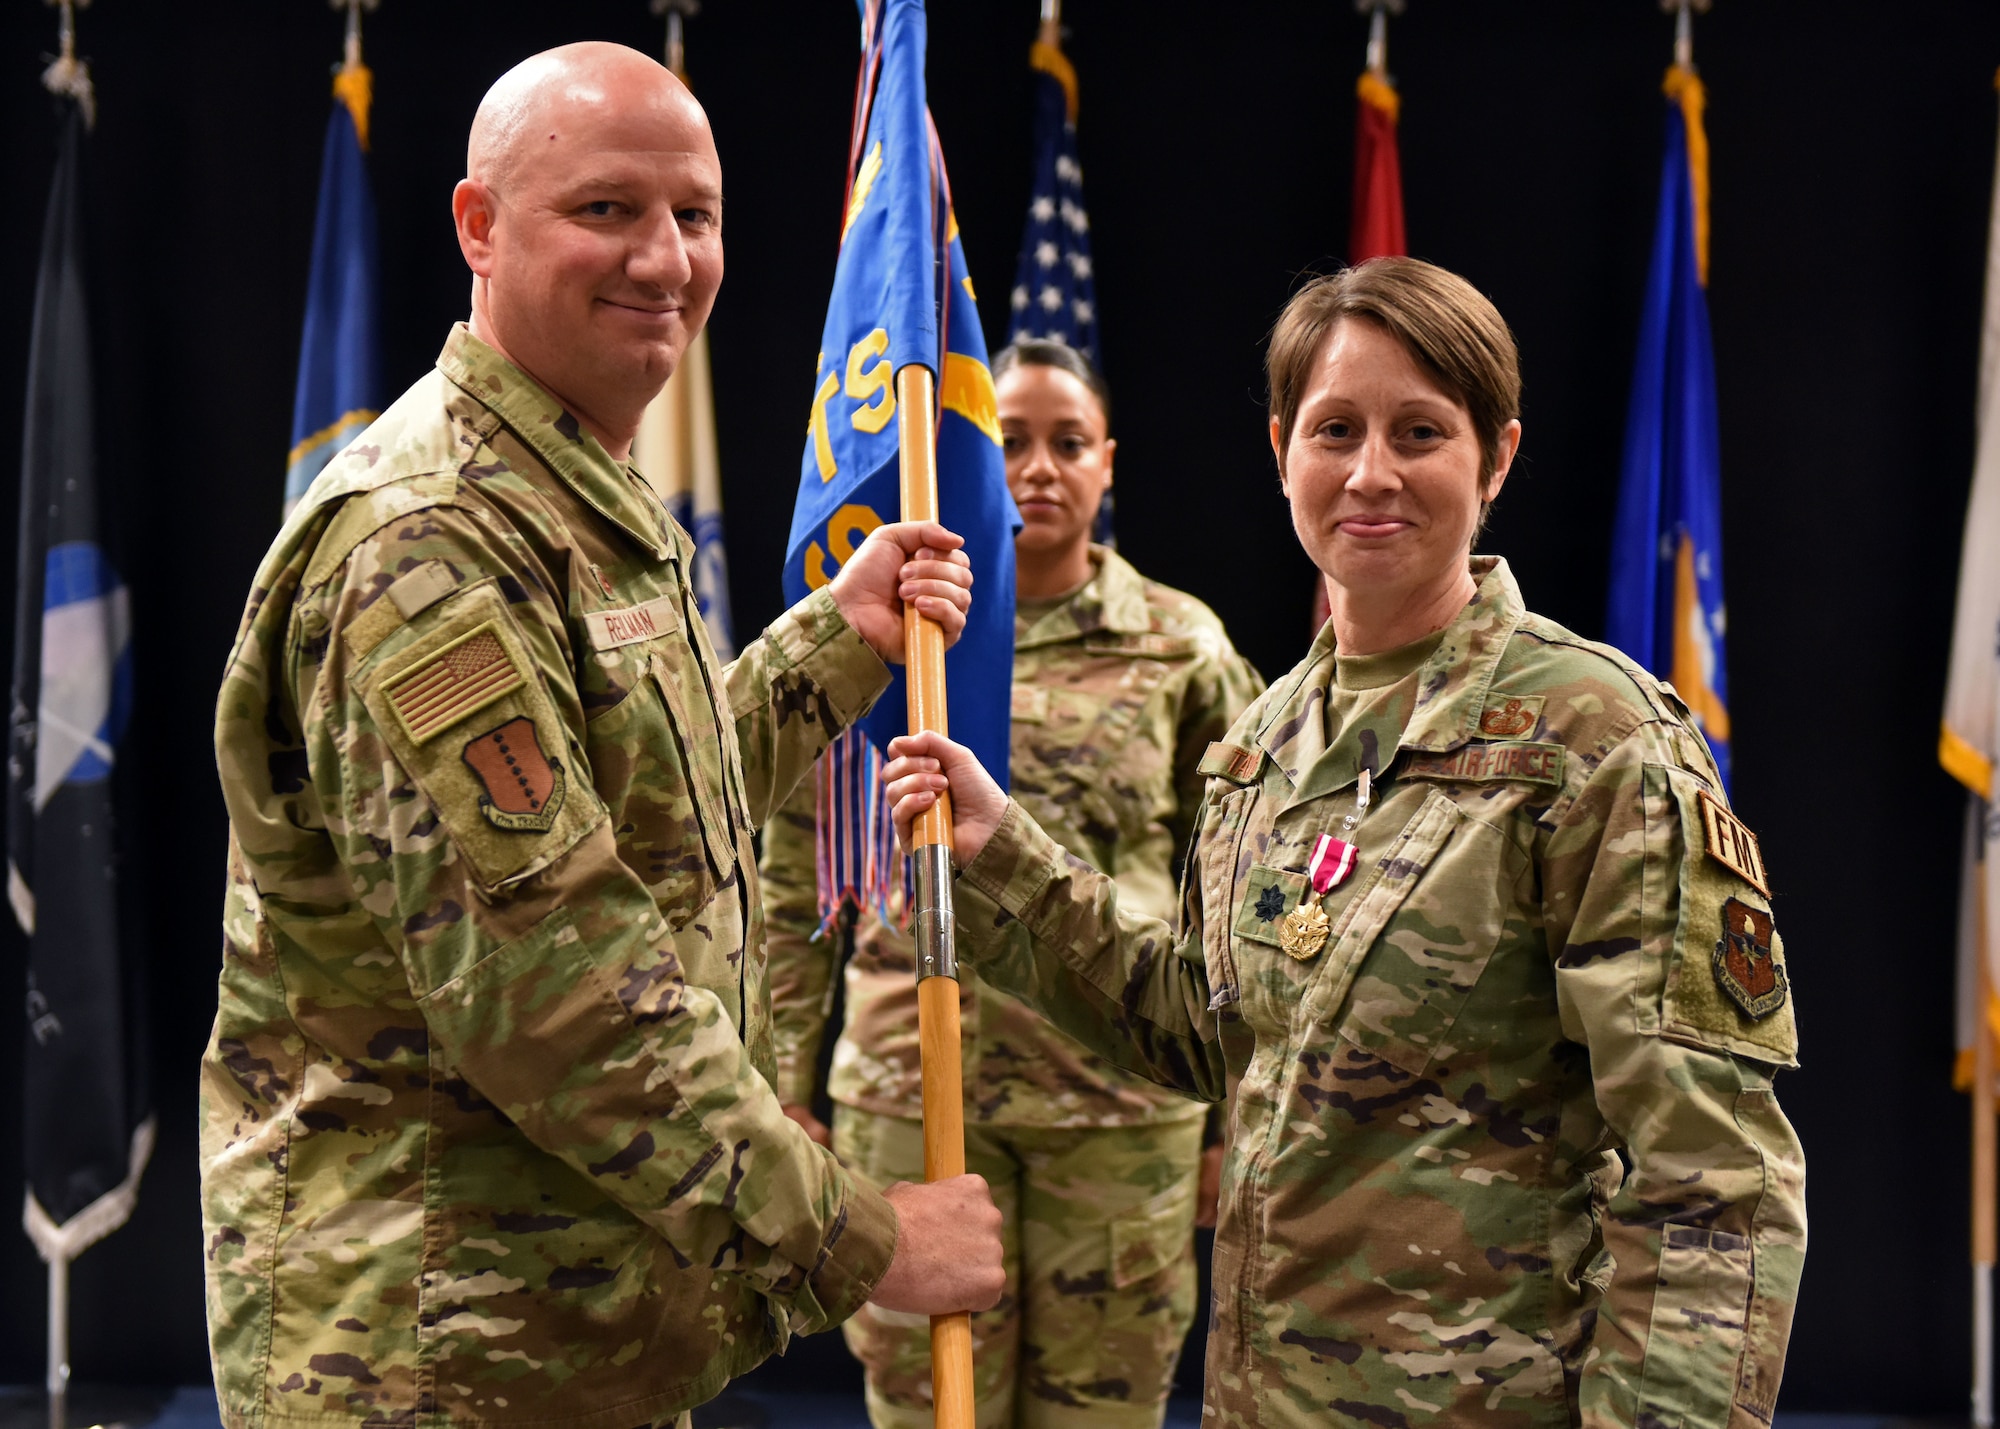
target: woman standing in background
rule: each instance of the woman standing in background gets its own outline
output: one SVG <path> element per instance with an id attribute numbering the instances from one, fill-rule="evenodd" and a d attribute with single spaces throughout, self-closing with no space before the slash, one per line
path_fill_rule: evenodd
<path id="1" fill-rule="evenodd" d="M 1204 1107 L 1112 1066 L 970 974 L 962 979 L 968 1170 L 985 1176 L 1004 1215 L 1008 1284 L 1000 1306 L 973 1319 L 979 1425 L 1156 1429 L 1197 1293 L 1191 1239 L 1203 1164 L 1211 1207 L 1220 1148 L 1203 1157 Z M 1079 353 L 1057 342 L 1024 340 L 1000 352 L 993 365 L 1009 487 L 1020 510 L 1011 754 L 1013 791 L 1068 845 L 1116 877 L 1131 905 L 1168 917 L 1200 795 L 1199 760 L 1263 686 L 1210 611 L 1193 598 L 1146 579 L 1118 555 L 1088 538 L 1115 459 L 1105 384 Z M 862 914 L 845 976 L 846 1022 L 831 1065 L 832 1143 L 845 1162 L 881 1183 L 923 1177 L 915 960 L 907 933 Z M 840 938 L 817 938 L 813 787 L 806 784 L 765 832 L 763 870 L 780 1101 L 816 1137 L 828 1136 L 809 1110 Z M 843 1331 L 866 1370 L 868 1410 L 877 1429 L 930 1429 L 929 1330 L 923 1319 L 864 1310 Z"/>

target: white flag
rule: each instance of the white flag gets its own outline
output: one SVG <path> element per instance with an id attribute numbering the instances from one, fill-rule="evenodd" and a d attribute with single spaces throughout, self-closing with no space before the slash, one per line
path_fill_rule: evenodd
<path id="1" fill-rule="evenodd" d="M 645 413 L 633 450 L 634 464 L 654 488 L 671 513 L 693 537 L 697 552 L 691 584 L 715 650 L 725 662 L 734 656 L 723 532 L 721 490 L 707 334 L 704 330 L 688 347 L 673 377 Z"/>
<path id="2" fill-rule="evenodd" d="M 1963 542 L 1951 656 L 1940 743 L 1940 763 L 1969 790 L 1961 903 L 1958 1027 L 1959 1085 L 1968 1086 L 1977 1014 L 1972 1004 L 1976 957 L 1985 957 L 1989 990 L 1986 1016 L 1995 1035 L 2000 1031 L 2000 927 L 2000 821 L 1993 808 L 1995 762 L 2000 758 L 2000 160 L 1997 156 L 1986 282 L 1978 397 L 1976 461 Z"/>

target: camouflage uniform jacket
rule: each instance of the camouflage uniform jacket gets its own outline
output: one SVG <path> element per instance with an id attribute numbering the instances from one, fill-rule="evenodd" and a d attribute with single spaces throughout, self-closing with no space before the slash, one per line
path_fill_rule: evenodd
<path id="1" fill-rule="evenodd" d="M 791 610 L 726 670 L 715 660 L 687 583 L 693 545 L 648 491 L 531 381 L 460 327 L 437 364 L 321 476 L 260 567 L 220 696 L 216 749 L 232 829 L 218 1018 L 202 1064 L 202 1171 L 210 1341 L 224 1420 L 233 1429 L 305 1424 L 525 1425 L 623 1429 L 671 1418 L 800 1333 L 833 1325 L 860 1305 L 894 1252 L 894 1211 L 785 1120 L 773 1095 L 760 897 L 749 831 L 881 690 L 888 672 L 821 592 Z"/>
<path id="2" fill-rule="evenodd" d="M 1094 547 L 1092 579 L 1059 607 L 1017 619 L 1010 765 L 1013 793 L 1055 837 L 1118 878 L 1125 905 L 1156 917 L 1172 916 L 1177 855 L 1186 846 L 1201 799 L 1200 759 L 1264 686 L 1205 604 L 1147 579 L 1113 551 Z M 960 984 L 967 1116 L 991 1124 L 1083 1128 L 1184 1120 L 1203 1115 L 1203 1106 L 1112 1066 L 967 970 Z M 838 952 L 836 937 L 809 938 L 817 925 L 812 786 L 808 780 L 765 832 L 763 870 L 770 921 L 771 980 L 779 1094 L 787 1102 L 809 1105 Z M 912 1118 L 922 1114 L 913 945 L 908 934 L 870 913 L 859 921 L 847 975 L 844 1031 L 834 1053 L 829 1090 L 832 1099 L 869 1111 Z"/>
<path id="3" fill-rule="evenodd" d="M 1203 1422 L 1214 1425 L 1757 1426 L 1771 1421 L 1805 1243 L 1802 1152 L 1772 1093 L 1772 1068 L 1794 1064 L 1795 1028 L 1755 843 L 1726 810 L 1706 747 L 1674 693 L 1621 656 L 1525 611 L 1504 563 L 1474 560 L 1478 592 L 1421 667 L 1329 738 L 1322 713 L 1334 654 L 1331 629 L 1203 761 L 1208 785 L 1177 928 L 1124 911 L 1118 887 L 1064 852 L 1016 805 L 955 885 L 962 950 L 990 981 L 1018 993 L 1095 1049 L 1187 1092 L 1231 1102 Z M 1361 767 L 1377 775 L 1352 875 L 1323 898 L 1330 935 L 1301 959 L 1280 949 L 1285 915 L 1303 900 L 1312 846 L 1354 810 Z"/>

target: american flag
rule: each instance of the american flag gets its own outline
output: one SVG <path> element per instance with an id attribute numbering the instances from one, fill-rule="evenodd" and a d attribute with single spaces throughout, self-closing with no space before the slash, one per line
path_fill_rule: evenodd
<path id="1" fill-rule="evenodd" d="M 1008 339 L 1041 338 L 1063 341 L 1097 362 L 1094 279 L 1075 128 L 1077 86 L 1074 70 L 1057 44 L 1046 34 L 1030 51 L 1036 85 L 1035 174 L 1011 300 L 1012 324 Z"/>
<path id="2" fill-rule="evenodd" d="M 1035 172 L 1011 300 L 1012 320 L 1008 341 L 1037 338 L 1063 341 L 1098 365 L 1095 286 L 1076 137 L 1077 81 L 1073 67 L 1059 46 L 1059 27 L 1049 21 L 1030 53 L 1036 88 Z M 1107 488 L 1094 523 L 1093 540 L 1114 546 L 1113 495 Z"/>

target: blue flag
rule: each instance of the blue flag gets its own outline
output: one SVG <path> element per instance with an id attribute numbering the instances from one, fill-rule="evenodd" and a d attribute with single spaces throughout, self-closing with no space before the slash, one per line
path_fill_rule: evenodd
<path id="1" fill-rule="evenodd" d="M 1020 522 L 1007 488 L 988 356 L 925 91 L 926 18 L 922 0 L 859 0 L 863 32 L 861 71 L 850 153 L 851 175 L 839 257 L 812 388 L 799 491 L 787 547 L 783 589 L 790 602 L 825 584 L 873 529 L 900 516 L 900 470 L 895 373 L 910 365 L 926 366 L 938 379 L 937 460 L 941 522 L 964 538 L 976 581 L 968 628 L 946 659 L 952 738 L 968 746 L 1004 787 L 1008 769 L 1014 621 L 1013 535 Z M 851 893 L 871 902 L 886 879 L 862 877 L 883 840 L 876 799 L 841 799 L 838 819 L 824 816 L 831 801 L 823 778 L 821 830 L 839 851 L 832 877 L 821 885 L 822 901 Z M 902 670 L 861 726 L 874 752 L 844 740 L 851 775 L 907 728 L 905 681 Z"/>
<path id="2" fill-rule="evenodd" d="M 1666 148 L 1659 209 L 1632 391 L 1613 544 L 1607 640 L 1674 685 L 1707 738 L 1726 788 L 1731 776 L 1721 538 L 1719 445 L 1714 370 L 1705 294 L 1707 246 L 1707 142 L 1702 123 L 1703 89 L 1691 71 L 1675 67 L 1667 79 Z"/>
<path id="3" fill-rule="evenodd" d="M 285 490 L 286 510 L 297 502 L 327 462 L 378 416 L 383 401 L 379 350 L 376 210 L 365 166 L 372 78 L 365 66 L 352 59 L 340 69 L 334 84 L 335 101 L 326 132 Z"/>

